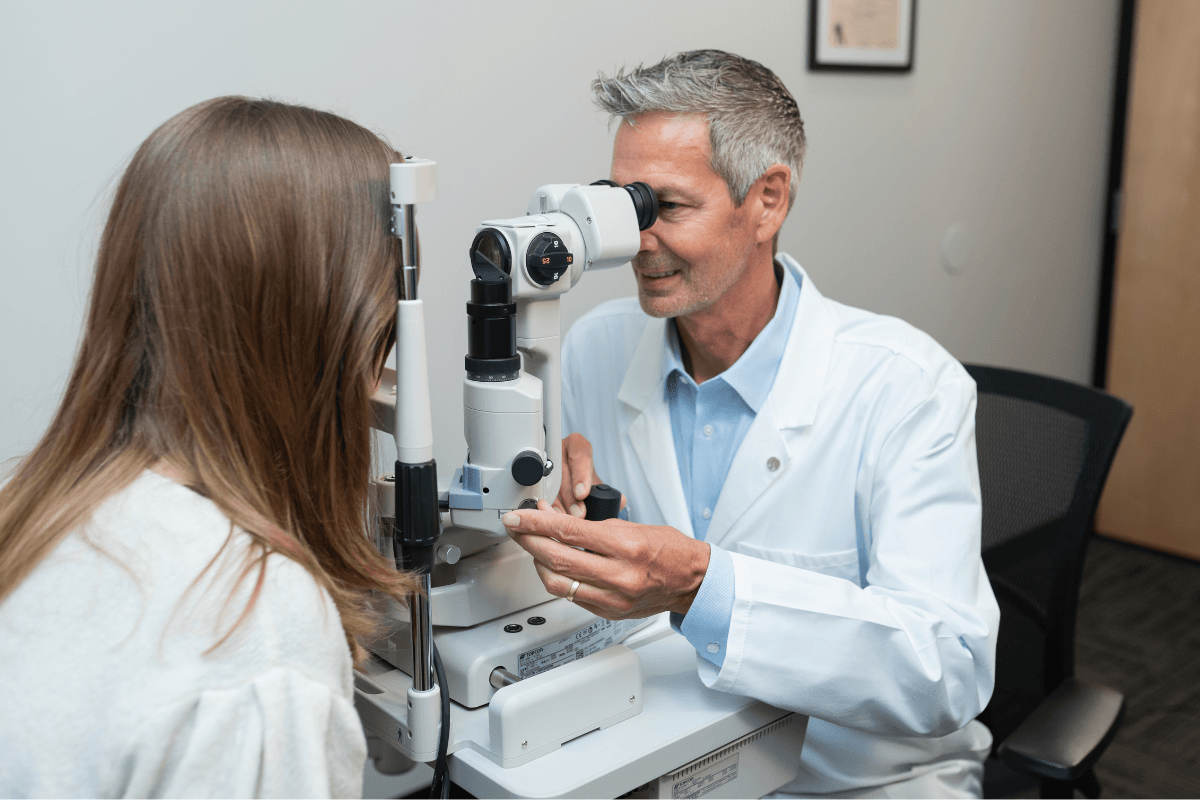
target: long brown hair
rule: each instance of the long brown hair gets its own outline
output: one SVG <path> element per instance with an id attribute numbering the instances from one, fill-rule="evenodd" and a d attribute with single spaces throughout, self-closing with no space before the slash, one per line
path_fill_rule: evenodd
<path id="1" fill-rule="evenodd" d="M 401 156 L 368 130 L 330 113 L 264 100 L 225 96 L 195 105 L 164 123 L 140 146 L 119 183 L 102 238 L 82 342 L 60 407 L 48 431 L 0 492 L 0 602 L 6 597 L 67 533 L 84 523 L 100 503 L 154 464 L 166 462 L 251 536 L 255 545 L 243 578 L 257 566 L 260 588 L 270 553 L 282 553 L 303 565 L 332 596 L 356 660 L 362 654 L 356 640 L 372 631 L 368 589 L 403 598 L 414 585 L 375 551 L 366 534 L 371 452 L 369 399 L 394 335 L 398 241 L 389 234 L 388 164 Z"/>

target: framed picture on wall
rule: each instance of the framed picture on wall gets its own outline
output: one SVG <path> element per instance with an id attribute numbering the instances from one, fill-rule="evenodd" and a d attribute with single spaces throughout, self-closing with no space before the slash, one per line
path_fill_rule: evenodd
<path id="1" fill-rule="evenodd" d="M 809 69 L 825 71 L 909 72 L 913 69 L 915 32 L 916 0 L 810 0 L 809 41 Z"/>

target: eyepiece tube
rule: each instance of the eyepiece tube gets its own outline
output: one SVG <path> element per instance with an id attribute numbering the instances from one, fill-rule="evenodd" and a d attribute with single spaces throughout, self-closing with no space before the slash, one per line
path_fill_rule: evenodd
<path id="1" fill-rule="evenodd" d="M 633 201 L 638 220 L 639 230 L 644 231 L 651 227 L 656 222 L 658 213 L 658 201 L 655 193 L 649 185 L 643 182 L 635 182 L 623 187 L 630 195 Z"/>
<path id="2" fill-rule="evenodd" d="M 602 185 L 625 189 L 629 194 L 633 203 L 639 226 L 639 230 L 644 231 L 651 227 L 657 219 L 658 209 L 658 203 L 656 195 L 652 188 L 644 182 L 635 182 L 621 187 L 614 181 L 603 179 L 592 183 L 593 186 Z"/>

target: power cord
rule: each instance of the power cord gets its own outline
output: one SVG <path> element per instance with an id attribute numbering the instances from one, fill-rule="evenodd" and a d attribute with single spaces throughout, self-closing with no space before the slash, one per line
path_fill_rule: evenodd
<path id="1" fill-rule="evenodd" d="M 430 789 L 430 797 L 444 800 L 449 797 L 448 756 L 450 721 L 450 700 L 445 670 L 436 644 L 431 642 L 433 662 L 440 694 L 441 712 L 441 726 L 433 779 Z"/>

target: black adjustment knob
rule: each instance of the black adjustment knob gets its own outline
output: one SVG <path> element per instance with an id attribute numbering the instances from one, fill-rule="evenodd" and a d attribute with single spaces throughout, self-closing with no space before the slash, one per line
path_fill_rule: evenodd
<path id="1" fill-rule="evenodd" d="M 567 271 L 573 261 L 573 256 L 567 249 L 561 238 L 551 232 L 543 232 L 532 240 L 527 248 L 526 265 L 529 276 L 534 282 L 544 286 L 554 283 Z"/>
<path id="2" fill-rule="evenodd" d="M 593 486 L 590 493 L 584 500 L 586 511 L 585 519 L 589 520 L 598 521 L 615 518 L 619 515 L 621 496 L 619 491 L 605 484 L 598 484 Z"/>
<path id="3" fill-rule="evenodd" d="M 526 450 L 517 455 L 512 462 L 511 472 L 514 479 L 523 486 L 533 486 L 542 480 L 544 465 L 543 458 L 538 452 L 531 450 Z"/>

